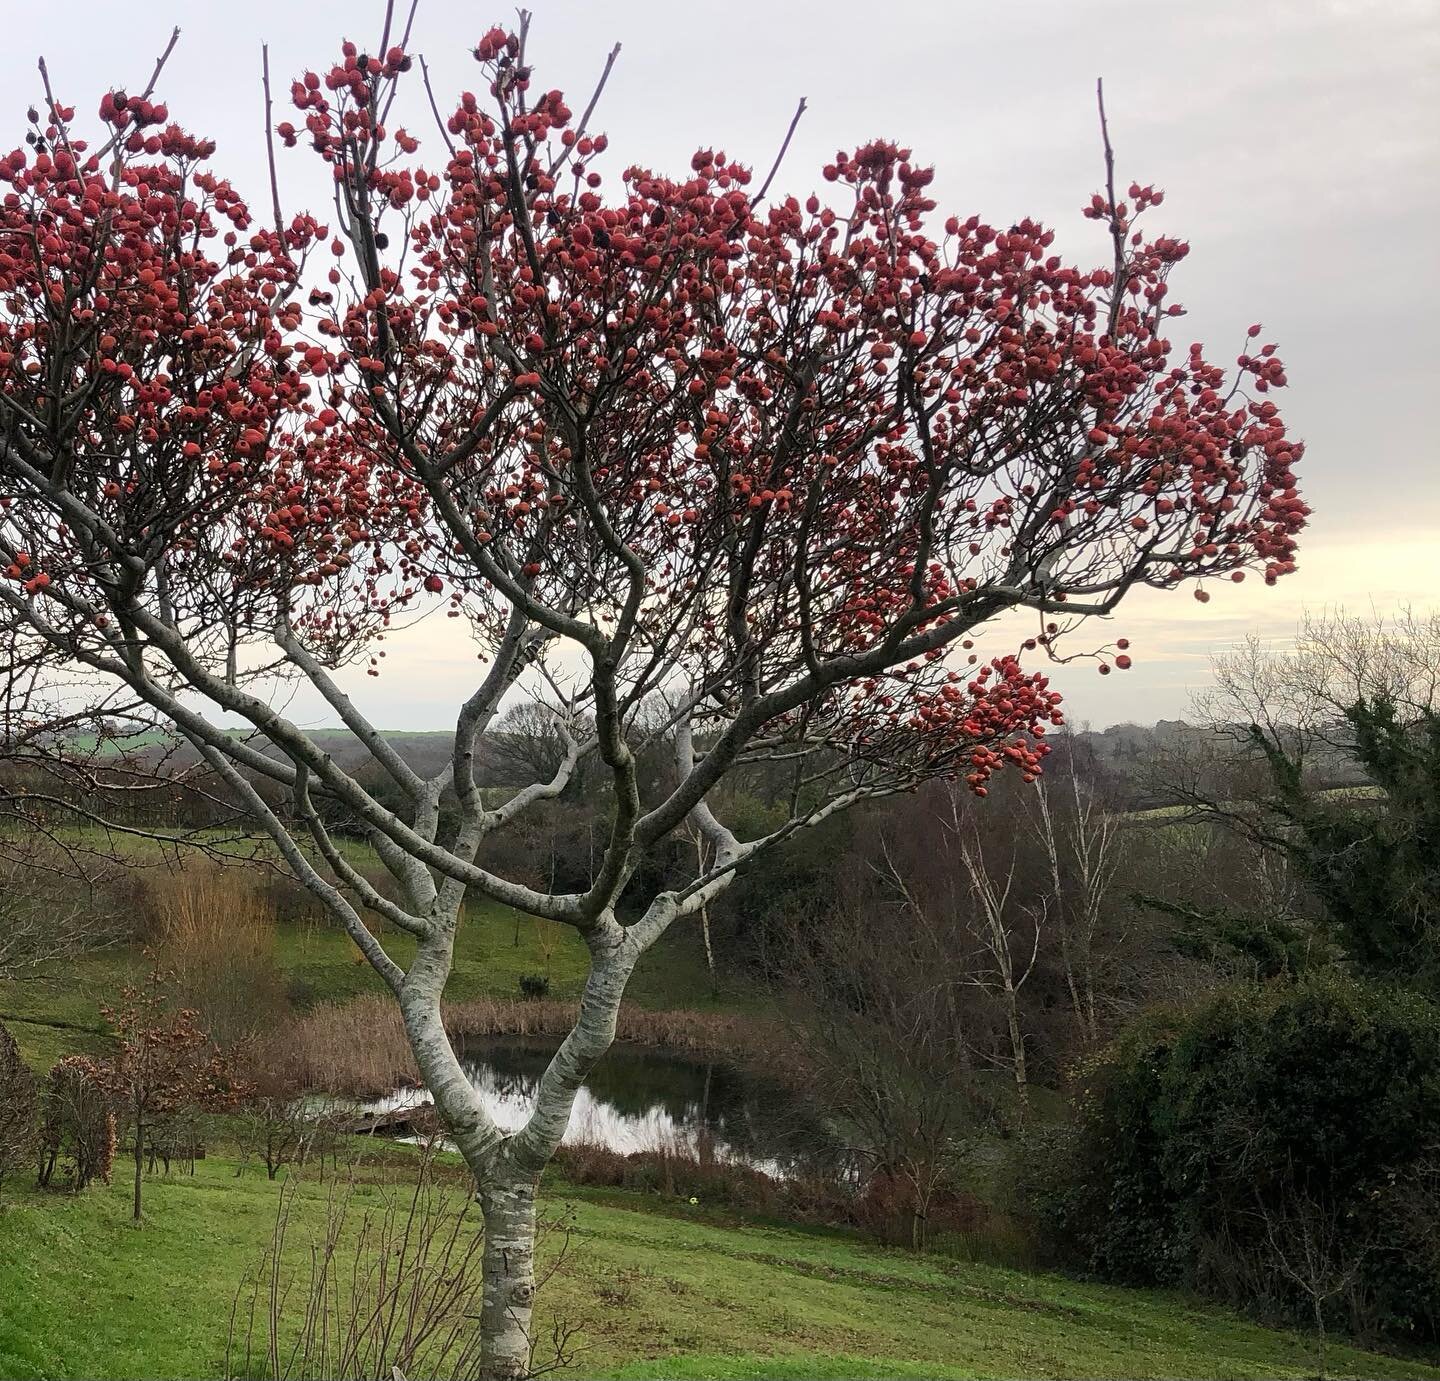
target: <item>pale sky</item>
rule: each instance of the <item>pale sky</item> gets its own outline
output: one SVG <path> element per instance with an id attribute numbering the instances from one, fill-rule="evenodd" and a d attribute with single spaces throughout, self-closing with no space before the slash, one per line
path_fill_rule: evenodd
<path id="1" fill-rule="evenodd" d="M 1103 75 L 1121 182 L 1152 182 L 1168 193 L 1150 228 L 1188 239 L 1193 251 L 1172 282 L 1191 314 L 1173 327 L 1177 347 L 1202 339 L 1218 361 L 1232 361 L 1252 320 L 1279 344 L 1291 385 L 1276 397 L 1307 450 L 1300 476 L 1314 515 L 1301 546 L 1299 571 L 1270 590 L 1257 580 L 1218 589 L 1204 607 L 1185 593 L 1135 595 L 1094 642 L 1129 636 L 1135 669 L 1102 679 L 1090 667 L 1056 672 L 1074 718 L 1096 724 L 1179 716 L 1207 678 L 1208 658 L 1252 630 L 1283 640 L 1304 609 L 1435 606 L 1440 575 L 1440 340 L 1440 267 L 1440 0 L 1212 0 L 1204 6 L 1137 0 L 884 0 L 732 0 L 724 6 L 669 0 L 530 0 L 536 79 L 583 103 L 613 41 L 624 46 L 593 128 L 610 133 L 609 165 L 681 170 L 700 145 L 767 167 L 799 96 L 810 102 L 776 189 L 806 195 L 833 153 L 879 135 L 899 140 L 936 165 L 939 208 L 1004 224 L 1028 214 L 1055 226 L 1060 251 L 1086 265 L 1106 260 L 1104 229 L 1078 213 L 1101 180 L 1093 82 Z M 282 120 L 290 76 L 330 62 L 344 36 L 374 47 L 384 6 L 376 0 L 149 0 L 139 7 L 87 0 L 9 8 L 0 72 L 6 149 L 23 139 L 25 106 L 40 93 L 34 58 L 45 53 L 58 97 L 87 113 L 112 86 L 142 87 L 173 24 L 183 36 L 157 91 L 183 125 L 220 141 L 215 164 L 257 204 L 265 200 L 259 44 L 268 40 Z M 394 646 L 380 681 L 358 678 L 375 723 L 394 728 L 445 728 L 476 675 L 475 653 L 451 621 L 437 619 Z M 490 22 L 513 23 L 511 8 L 422 0 L 410 50 L 427 56 L 443 107 L 480 77 L 468 50 Z M 304 150 L 280 151 L 286 211 L 326 205 L 319 161 Z M 423 141 L 432 125 L 421 104 L 398 119 Z"/>

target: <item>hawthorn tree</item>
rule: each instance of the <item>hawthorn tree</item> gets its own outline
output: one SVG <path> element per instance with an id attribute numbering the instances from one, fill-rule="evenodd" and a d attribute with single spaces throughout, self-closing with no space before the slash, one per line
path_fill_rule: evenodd
<path id="1" fill-rule="evenodd" d="M 582 115 L 534 78 L 525 30 L 489 29 L 474 48 L 478 88 L 442 108 L 387 10 L 382 40 L 295 79 L 277 138 L 324 161 L 335 197 L 327 217 L 282 214 L 276 177 L 263 215 L 211 166 L 214 145 L 175 124 L 153 88 L 102 95 L 96 136 L 48 90 L 23 146 L 0 161 L 0 611 L 53 666 L 115 688 L 180 733 L 226 783 L 395 994 L 420 1069 L 473 1175 L 485 1223 L 484 1375 L 521 1376 L 529 1365 L 536 1179 L 561 1140 L 578 1088 L 608 1045 L 635 962 L 673 924 L 698 915 L 756 853 L 856 802 L 952 776 L 980 794 L 999 768 L 1037 775 L 1061 701 L 1039 669 L 1078 623 L 1111 613 L 1131 588 L 1289 572 L 1306 512 L 1292 472 L 1300 453 L 1268 396 L 1286 380 L 1272 345 L 1250 347 L 1233 374 L 1168 341 L 1169 278 L 1186 244 L 1138 228 L 1162 193 L 1108 182 L 1084 211 L 1107 233 L 1104 267 L 1074 268 L 1052 251 L 1053 232 L 1028 218 L 1004 229 L 936 211 L 928 166 L 885 140 L 834 157 L 813 191 L 789 196 L 710 147 L 676 177 L 613 162 L 591 120 L 615 53 Z M 547 1068 L 527 1124 L 503 1134 L 464 1075 L 441 1021 L 440 999 L 469 893 L 576 928 L 592 956 L 576 1021 Z M 434 778 L 415 773 L 369 720 L 348 666 L 376 673 L 387 627 L 428 610 L 477 637 L 487 664 L 456 713 L 451 763 Z M 482 843 L 561 791 L 583 762 L 608 782 L 608 821 L 587 888 L 550 893 L 475 862 Z M 544 705 L 567 746 L 556 771 L 487 806 L 475 766 L 495 716 L 524 694 Z M 766 758 L 794 765 L 789 818 L 761 838 L 739 839 L 708 801 L 727 774 Z M 374 793 L 273 703 L 285 676 L 309 682 L 394 788 Z M 709 842 L 698 877 L 642 896 L 626 886 L 688 824 Z M 339 811 L 367 833 L 401 897 L 389 901 L 336 849 L 327 824 Z M 1034 622 L 1022 645 L 982 661 L 971 634 L 1017 610 Z M 1089 649 L 1103 672 L 1130 665 L 1124 639 Z M 402 92 L 419 120 L 436 119 L 424 143 L 397 120 Z M 391 932 L 414 937 L 408 968 L 386 951 Z M 661 777 L 638 770 L 660 745 L 673 767 Z M 270 752 L 223 727 L 228 720 L 265 736 Z"/>

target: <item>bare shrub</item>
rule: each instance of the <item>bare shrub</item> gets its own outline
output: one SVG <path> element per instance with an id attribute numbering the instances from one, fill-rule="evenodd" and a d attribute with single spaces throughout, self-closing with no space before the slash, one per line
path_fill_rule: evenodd
<path id="1" fill-rule="evenodd" d="M 250 1040 L 238 1054 L 237 1067 L 246 1087 L 237 1111 L 238 1140 L 244 1157 L 256 1156 L 264 1165 L 269 1179 L 276 1180 L 281 1167 L 302 1160 L 322 1128 L 324 1110 L 306 1098 L 303 1080 L 293 1056 L 293 1025 L 289 1023 Z M 244 1162 L 235 1173 L 240 1175 Z"/>
<path id="2" fill-rule="evenodd" d="M 89 894 L 48 866 L 50 851 L 42 850 L 26 864 L 0 860 L 0 980 L 7 981 L 39 977 L 51 963 L 112 944 L 124 937 L 124 927 L 104 904 L 104 897 Z"/>
<path id="3" fill-rule="evenodd" d="M 313 1233 L 302 1230 L 300 1181 L 293 1178 L 280 1188 L 271 1240 L 262 1259 L 237 1288 L 228 1332 L 224 1375 L 228 1378 L 266 1377 L 268 1381 L 305 1381 L 309 1378 L 362 1381 L 377 1377 L 469 1378 L 479 1370 L 483 1234 L 466 1213 L 472 1197 L 463 1187 L 438 1184 L 431 1155 L 424 1156 L 413 1185 L 380 1185 L 380 1205 L 366 1206 L 356 1174 L 332 1181 L 325 1200 L 323 1223 Z M 569 1362 L 573 1329 L 557 1328 L 552 1338 L 553 1359 L 530 1368 L 533 1375 Z M 568 1220 L 548 1225 L 562 1239 L 538 1285 L 564 1266 L 569 1254 Z"/>
<path id="4" fill-rule="evenodd" d="M 0 1024 L 0 1181 L 28 1161 L 33 1150 L 36 1132 L 36 1082 L 34 1076 L 22 1059 L 16 1041 L 4 1027 Z"/>
<path id="5" fill-rule="evenodd" d="M 1304 1297 L 1310 1309 L 1316 1336 L 1318 1378 L 1325 1381 L 1328 1365 L 1327 1304 L 1351 1294 L 1360 1286 L 1365 1259 L 1374 1244 L 1367 1242 L 1356 1243 L 1354 1228 L 1344 1222 L 1344 1211 L 1328 1199 L 1291 1188 L 1276 1205 L 1258 1201 L 1258 1211 L 1264 1224 L 1265 1244 L 1272 1266 Z"/>
<path id="6" fill-rule="evenodd" d="M 884 1241 L 909 1243 L 915 1206 L 914 1184 L 901 1173 L 873 1171 L 862 1178 L 833 1163 L 804 1163 L 782 1179 L 739 1162 L 708 1154 L 706 1145 L 677 1140 L 637 1151 L 621 1152 L 593 1141 L 566 1142 L 552 1162 L 564 1181 L 579 1186 L 613 1188 L 684 1202 L 707 1209 L 723 1209 L 800 1224 L 857 1229 Z M 962 1189 L 943 1184 L 933 1190 L 926 1203 L 924 1224 L 927 1247 L 944 1253 L 1009 1265 L 1035 1266 L 1035 1250 L 1026 1229 L 1002 1211 Z"/>
<path id="7" fill-rule="evenodd" d="M 565 1180 L 574 1185 L 623 1189 L 742 1211 L 777 1216 L 789 1216 L 788 1183 L 746 1165 L 709 1154 L 703 1144 L 697 1148 L 681 1138 L 636 1151 L 621 1152 L 592 1141 L 567 1142 L 558 1150 L 554 1163 Z M 814 1221 L 843 1221 L 843 1215 L 830 1215 Z"/>
<path id="8" fill-rule="evenodd" d="M 96 1179 L 109 1183 L 116 1150 L 116 1121 L 107 1098 L 96 1061 L 84 1056 L 69 1056 L 53 1065 L 40 1097 L 40 1159 L 38 1181 L 43 1188 L 54 1183 L 57 1171 L 62 1182 L 71 1189 L 82 1190 Z"/>

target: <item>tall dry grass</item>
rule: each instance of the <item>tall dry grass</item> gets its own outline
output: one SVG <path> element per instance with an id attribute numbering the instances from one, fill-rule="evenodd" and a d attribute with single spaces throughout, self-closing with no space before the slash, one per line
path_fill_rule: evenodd
<path id="1" fill-rule="evenodd" d="M 303 1087 L 354 1096 L 379 1096 L 404 1083 L 419 1083 L 419 1077 L 394 999 L 369 994 L 342 1004 L 323 1004 L 293 1018 L 287 1025 L 286 1040 L 291 1067 Z"/>
<path id="2" fill-rule="evenodd" d="M 295 1018 L 287 1030 L 287 1049 L 301 1080 L 310 1087 L 357 1096 L 377 1096 L 419 1078 L 395 1002 L 380 995 L 366 995 L 342 1005 L 323 1005 Z M 684 1053 L 743 1059 L 755 1039 L 755 1023 L 729 1014 L 649 1010 L 623 1007 L 617 1023 L 617 1040 Z M 576 1021 L 577 1003 L 561 999 L 517 1000 L 483 998 L 444 1005 L 446 1030 L 456 1040 L 503 1036 L 561 1038 Z"/>
<path id="3" fill-rule="evenodd" d="M 652 1010 L 625 1005 L 618 1014 L 616 1036 L 617 1040 L 691 1054 L 741 1056 L 754 1023 L 730 1014 L 681 1010 Z M 445 1005 L 444 1013 L 447 1029 L 454 1037 L 513 1036 L 560 1036 L 569 1031 L 577 1016 L 578 1002 L 551 998 L 523 1000 L 480 998 Z"/>
<path id="4" fill-rule="evenodd" d="M 222 1046 L 231 1047 L 252 1039 L 284 1020 L 289 1006 L 283 977 L 276 959 L 276 911 L 260 879 L 239 870 L 193 865 L 151 875 L 146 878 L 144 902 L 149 943 L 170 975 L 175 1000 L 199 1012 L 203 1028 Z"/>

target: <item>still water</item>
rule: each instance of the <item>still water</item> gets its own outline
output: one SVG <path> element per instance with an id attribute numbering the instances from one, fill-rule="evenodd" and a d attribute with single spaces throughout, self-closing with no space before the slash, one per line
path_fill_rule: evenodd
<path id="1" fill-rule="evenodd" d="M 597 1143 L 620 1153 L 662 1149 L 693 1154 L 705 1153 L 779 1176 L 791 1175 L 802 1161 L 809 1164 L 838 1155 L 838 1147 L 813 1116 L 807 1113 L 790 1090 L 728 1064 L 670 1055 L 643 1047 L 617 1044 L 605 1055 L 577 1096 L 565 1143 Z M 531 1113 L 540 1077 L 555 1047 L 553 1043 L 513 1037 L 468 1042 L 459 1050 L 462 1065 L 498 1126 L 507 1131 L 517 1130 Z M 378 1112 L 431 1102 L 428 1090 L 399 1089 L 365 1105 L 367 1111 Z"/>

